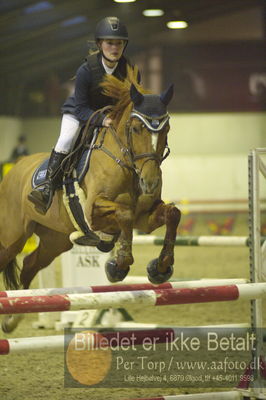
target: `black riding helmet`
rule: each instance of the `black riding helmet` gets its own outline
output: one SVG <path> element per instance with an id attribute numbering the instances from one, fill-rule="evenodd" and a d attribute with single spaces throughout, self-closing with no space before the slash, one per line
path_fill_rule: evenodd
<path id="1" fill-rule="evenodd" d="M 128 34 L 126 26 L 116 17 L 107 17 L 98 22 L 98 23 L 96 27 L 95 34 L 95 40 L 97 41 L 101 39 L 121 39 L 126 41 L 127 43 L 128 39 Z"/>

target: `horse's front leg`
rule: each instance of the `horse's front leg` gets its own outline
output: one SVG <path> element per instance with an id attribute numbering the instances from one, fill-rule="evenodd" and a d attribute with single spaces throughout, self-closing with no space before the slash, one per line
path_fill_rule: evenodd
<path id="1" fill-rule="evenodd" d="M 92 226 L 94 230 L 111 231 L 119 231 L 120 233 L 117 245 L 115 256 L 107 261 L 105 268 L 106 274 L 110 282 L 115 282 L 122 281 L 126 276 L 128 274 L 130 265 L 132 265 L 134 261 L 132 253 L 133 226 L 134 216 L 132 209 L 128 206 L 121 203 L 117 203 L 106 199 L 97 198 L 94 205 L 93 220 L 93 224 Z"/>
<path id="2" fill-rule="evenodd" d="M 118 207 L 115 212 L 116 219 L 121 231 L 118 241 L 116 254 L 114 258 L 109 260 L 106 264 L 106 273 L 108 278 L 111 282 L 115 282 L 122 281 L 127 275 L 129 271 L 129 267 L 133 264 L 134 260 L 132 253 L 133 226 L 133 214 L 131 210 L 123 207 Z"/>
<path id="3" fill-rule="evenodd" d="M 145 232 L 151 232 L 162 225 L 166 225 L 166 231 L 163 246 L 158 258 L 153 260 L 148 264 L 147 271 L 149 280 L 154 284 L 159 284 L 169 280 L 173 273 L 174 257 L 174 251 L 177 228 L 181 218 L 181 213 L 178 208 L 171 204 L 167 205 L 161 201 L 153 210 L 151 214 L 146 218 L 145 225 L 147 226 L 142 226 Z"/>

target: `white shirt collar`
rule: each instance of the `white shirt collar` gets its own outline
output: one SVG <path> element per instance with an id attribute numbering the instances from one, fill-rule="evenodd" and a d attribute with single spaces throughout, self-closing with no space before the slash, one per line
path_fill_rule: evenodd
<path id="1" fill-rule="evenodd" d="M 107 74 L 112 74 L 116 68 L 118 64 L 117 62 L 113 68 L 108 67 L 104 62 L 103 57 L 102 59 L 102 63 L 105 70 Z"/>

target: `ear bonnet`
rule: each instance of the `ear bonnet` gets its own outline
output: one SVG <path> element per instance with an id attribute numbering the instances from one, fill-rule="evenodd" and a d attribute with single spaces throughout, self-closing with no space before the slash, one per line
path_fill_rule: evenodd
<path id="1" fill-rule="evenodd" d="M 159 96 L 157 95 L 144 95 L 139 92 L 136 87 L 132 83 L 130 91 L 130 95 L 134 105 L 131 116 L 140 119 L 150 131 L 155 132 L 160 132 L 169 120 L 169 115 L 167 111 L 167 106 L 171 99 L 173 95 L 173 85 L 170 85 L 168 89 Z"/>

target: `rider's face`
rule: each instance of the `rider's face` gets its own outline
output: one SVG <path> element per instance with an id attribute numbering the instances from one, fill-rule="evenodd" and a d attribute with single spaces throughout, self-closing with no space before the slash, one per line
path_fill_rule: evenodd
<path id="1" fill-rule="evenodd" d="M 100 42 L 101 49 L 105 57 L 109 60 L 114 63 L 118 61 L 121 57 L 124 49 L 125 44 L 125 40 L 115 39 L 105 39 Z"/>

